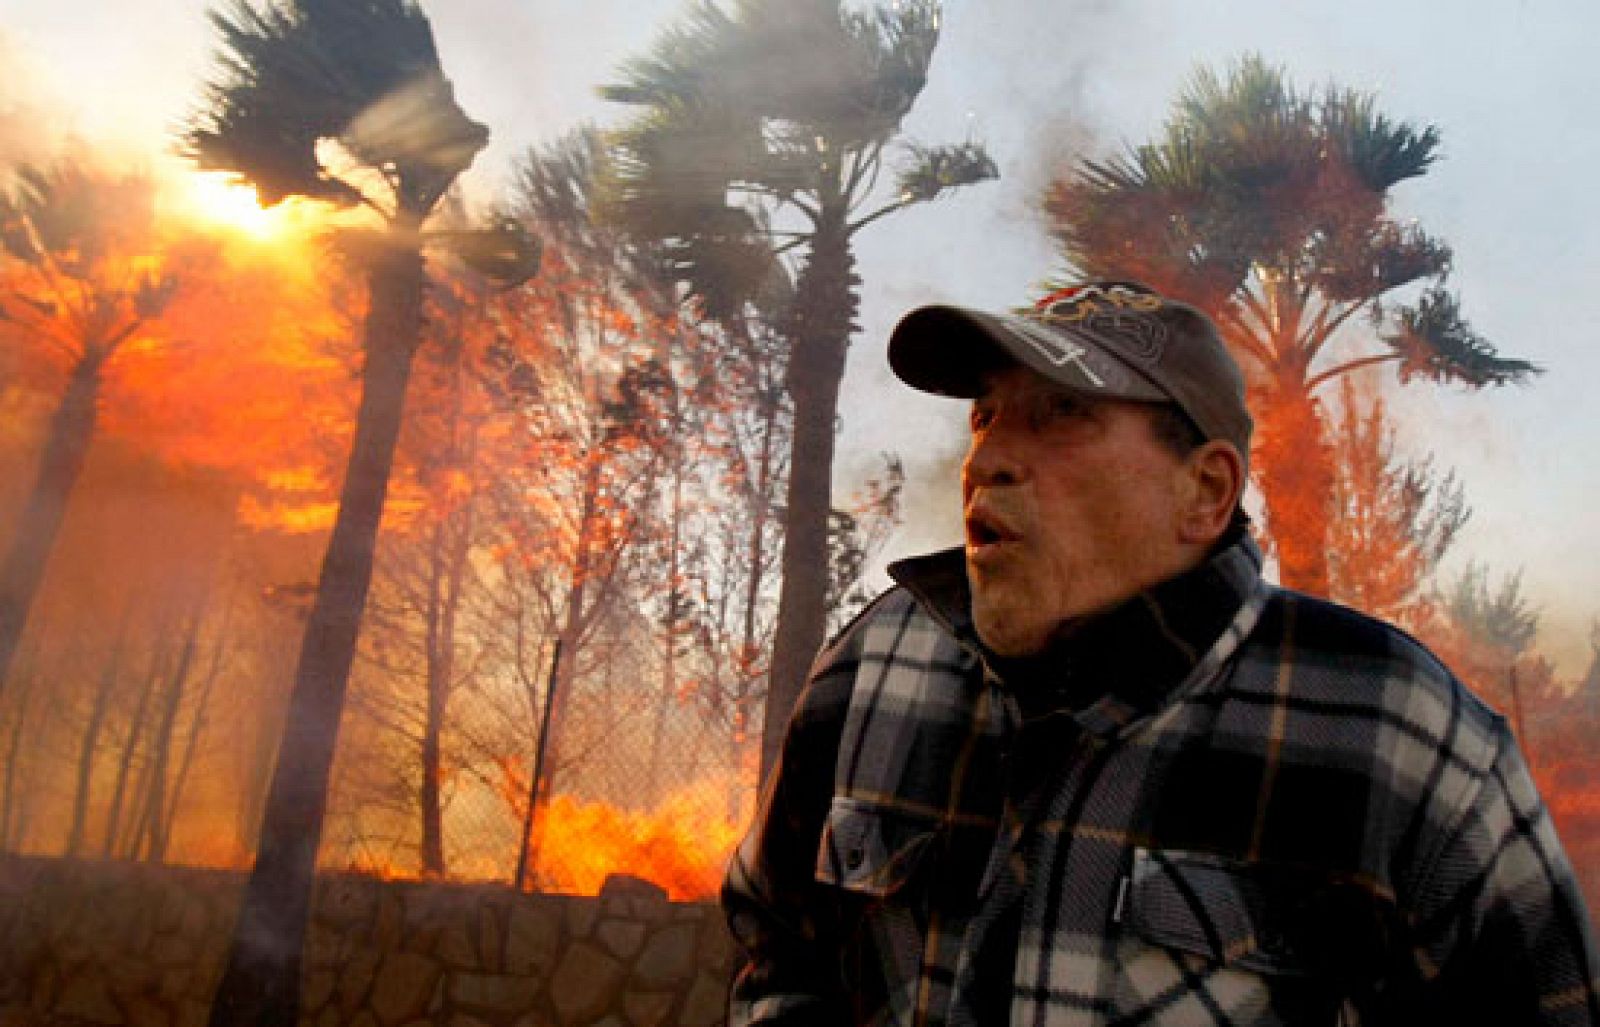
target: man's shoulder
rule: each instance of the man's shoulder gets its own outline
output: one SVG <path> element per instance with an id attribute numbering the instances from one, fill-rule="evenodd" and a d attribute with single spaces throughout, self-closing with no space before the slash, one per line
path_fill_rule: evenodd
<path id="1" fill-rule="evenodd" d="M 1402 890 L 1409 888 L 1488 781 L 1509 738 L 1502 718 L 1473 696 L 1429 650 L 1398 627 L 1339 604 L 1288 590 L 1274 589 L 1232 670 L 1216 690 L 1195 696 L 1208 744 L 1183 758 L 1162 803 L 1169 833 L 1216 840 L 1216 849 L 1233 853 L 1256 851 L 1263 859 L 1332 868 Z M 1232 781 L 1237 787 L 1218 789 L 1217 781 Z"/>
<path id="2" fill-rule="evenodd" d="M 1347 676 L 1364 671 L 1406 673 L 1419 679 L 1450 685 L 1460 685 L 1452 672 L 1428 647 L 1398 625 L 1332 600 L 1284 588 L 1274 588 L 1251 638 L 1256 643 L 1286 649 L 1289 657 L 1319 669 L 1331 663 Z"/>
<path id="3" fill-rule="evenodd" d="M 1389 622 L 1332 600 L 1281 587 L 1274 588 L 1256 631 L 1274 639 L 1290 637 L 1309 655 L 1329 655 L 1353 659 L 1391 660 L 1415 664 L 1420 669 L 1448 676 L 1449 671 L 1425 646 L 1401 628 Z"/>
<path id="4" fill-rule="evenodd" d="M 903 584 L 896 584 L 877 596 L 840 629 L 820 653 L 812 671 L 813 677 L 840 672 L 854 673 L 862 661 L 944 665 L 957 663 L 963 647 L 945 617 L 930 609 L 925 599 Z"/>
<path id="5" fill-rule="evenodd" d="M 881 632 L 886 625 L 902 621 L 917 614 L 917 600 L 904 586 L 896 584 L 875 596 L 851 617 L 833 635 L 820 651 L 813 673 L 844 663 L 853 663 L 858 661 L 869 633 Z"/>
<path id="6" fill-rule="evenodd" d="M 975 654 L 958 639 L 946 620 L 930 610 L 924 598 L 903 584 L 896 584 L 868 603 L 822 648 L 811 669 L 802 703 L 823 718 L 837 717 L 854 701 L 857 680 L 865 674 L 874 684 L 873 692 L 893 701 L 915 704 L 930 687 L 937 691 L 963 687 L 977 661 Z"/>
<path id="7" fill-rule="evenodd" d="M 1275 589 L 1248 644 L 1243 658 L 1270 676 L 1273 689 L 1283 689 L 1306 708 L 1356 721 L 1369 721 L 1398 748 L 1452 749 L 1463 766 L 1485 771 L 1505 729 L 1503 718 L 1466 687 L 1444 663 L 1419 640 L 1392 623 L 1332 601 L 1292 590 Z"/>

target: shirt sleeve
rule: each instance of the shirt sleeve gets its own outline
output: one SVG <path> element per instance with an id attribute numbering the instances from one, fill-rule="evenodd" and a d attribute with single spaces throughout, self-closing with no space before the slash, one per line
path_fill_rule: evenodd
<path id="1" fill-rule="evenodd" d="M 1600 969 L 1593 929 L 1573 872 L 1520 750 L 1502 721 L 1493 737 L 1499 749 L 1479 788 L 1437 856 L 1414 923 L 1419 944 L 1415 954 L 1427 984 L 1424 1005 L 1431 1007 L 1430 1022 L 1600 1025 Z"/>
<path id="2" fill-rule="evenodd" d="M 729 864 L 721 899 L 733 935 L 746 950 L 747 962 L 732 986 L 729 1025 L 850 1022 L 851 1003 L 841 971 L 841 909 L 838 894 L 815 879 L 817 852 L 832 793 L 839 739 L 854 679 L 855 660 L 847 637 L 820 657 L 790 722 L 783 749 L 750 830 Z"/>

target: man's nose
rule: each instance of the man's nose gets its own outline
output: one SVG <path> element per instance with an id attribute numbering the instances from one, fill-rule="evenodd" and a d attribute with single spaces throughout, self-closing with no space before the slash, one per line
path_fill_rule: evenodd
<path id="1" fill-rule="evenodd" d="M 998 422 L 972 434 L 964 467 L 964 479 L 969 487 L 1017 484 L 1022 480 L 1025 468 L 1018 455 L 1011 432 Z"/>

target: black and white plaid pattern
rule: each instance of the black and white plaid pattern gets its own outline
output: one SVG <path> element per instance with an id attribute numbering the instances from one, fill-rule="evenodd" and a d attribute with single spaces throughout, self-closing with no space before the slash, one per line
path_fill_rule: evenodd
<path id="1" fill-rule="evenodd" d="M 1407 635 L 1348 610 L 1263 584 L 1254 545 L 1241 539 L 1199 570 L 1132 600 L 1078 647 L 1094 658 L 1062 657 L 1059 676 L 1093 699 L 1055 708 L 1022 702 L 972 638 L 959 553 L 913 560 L 894 569 L 903 586 L 886 595 L 820 657 L 756 823 L 731 864 L 723 901 L 751 960 L 733 991 L 732 1023 L 1067 1024 L 1600 1023 L 1596 947 L 1570 868 L 1507 727 Z"/>

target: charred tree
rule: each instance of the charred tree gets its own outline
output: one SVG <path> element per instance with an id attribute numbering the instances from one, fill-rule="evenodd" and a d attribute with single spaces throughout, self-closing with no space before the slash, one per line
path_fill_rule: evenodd
<path id="1" fill-rule="evenodd" d="M 0 686 L 4 683 L 65 513 L 68 499 L 80 474 L 96 423 L 103 357 L 97 354 L 83 358 L 73 370 L 65 393 L 51 420 L 37 476 L 17 524 L 17 529 L 0 571 Z"/>
<path id="2" fill-rule="evenodd" d="M 665 760 L 667 732 L 671 711 L 678 697 L 678 670 L 687 603 L 682 555 L 684 518 L 685 456 L 682 444 L 683 422 L 680 411 L 672 427 L 672 435 L 678 442 L 672 455 L 672 497 L 670 505 L 668 535 L 666 542 L 668 587 L 662 628 L 664 646 L 660 697 L 656 707 L 647 767 L 649 790 L 652 803 L 659 803 L 663 797 L 663 764 Z"/>
<path id="3" fill-rule="evenodd" d="M 369 273 L 370 307 L 362 346 L 366 356 L 357 424 L 335 523 L 319 576 L 317 595 L 307 623 L 276 767 L 267 795 L 255 865 L 240 908 L 234 941 L 213 1009 L 213 1025 L 241 1023 L 292 1024 L 298 1015 L 300 959 L 339 723 L 372 569 L 372 561 L 417 333 L 423 277 L 421 254 L 397 244 L 376 257 Z"/>

